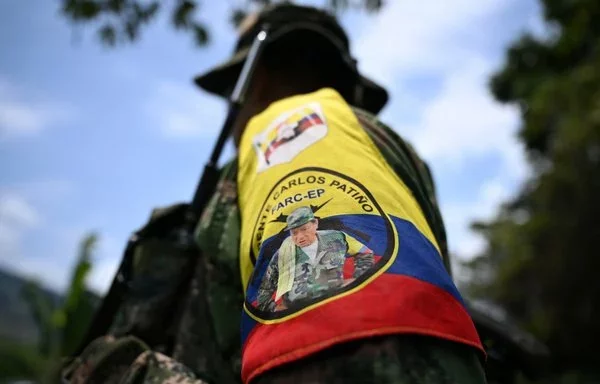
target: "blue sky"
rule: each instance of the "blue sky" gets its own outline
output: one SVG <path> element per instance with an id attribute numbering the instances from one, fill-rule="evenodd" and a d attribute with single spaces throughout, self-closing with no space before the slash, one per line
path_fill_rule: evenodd
<path id="1" fill-rule="evenodd" d="M 98 45 L 91 29 L 74 29 L 58 16 L 58 1 L 0 1 L 0 265 L 22 274 L 34 275 L 50 287 L 64 289 L 81 235 L 94 229 L 101 235 L 90 284 L 103 292 L 112 279 L 128 235 L 145 222 L 152 208 L 189 199 L 226 113 L 224 102 L 193 87 L 191 77 L 226 58 L 235 40 L 235 32 L 226 22 L 230 2 L 204 2 L 204 20 L 219 20 L 219 24 L 211 24 L 212 42 L 208 48 L 196 49 L 189 36 L 173 31 L 164 19 L 147 28 L 138 44 L 110 50 Z M 535 0 L 454 0 L 443 6 L 437 0 L 391 1 L 379 16 L 349 13 L 341 18 L 352 39 L 352 48 L 362 70 L 388 87 L 392 99 L 382 113 L 382 119 L 414 144 L 433 169 L 453 253 L 464 259 L 474 256 L 483 243 L 467 229 L 470 220 L 489 217 L 501 201 L 514 193 L 528 171 L 521 148 L 514 137 L 519 121 L 515 109 L 494 103 L 486 87 L 488 74 L 501 65 L 506 46 L 524 30 L 543 33 L 539 7 Z"/>

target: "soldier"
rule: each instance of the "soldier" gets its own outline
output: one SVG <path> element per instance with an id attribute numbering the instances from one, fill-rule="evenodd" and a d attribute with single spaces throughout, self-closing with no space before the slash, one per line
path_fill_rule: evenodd
<path id="1" fill-rule="evenodd" d="M 299 207 L 288 216 L 286 230 L 290 232 L 290 237 L 286 238 L 269 263 L 267 271 L 263 278 L 258 297 L 258 308 L 265 310 L 280 310 L 290 308 L 292 304 L 301 305 L 302 300 L 313 299 L 328 293 L 351 282 L 369 269 L 373 264 L 373 252 L 355 239 L 341 231 L 329 230 L 318 230 L 318 221 L 315 217 L 310 207 Z M 343 268 L 347 259 L 354 259 L 354 273 L 345 280 Z"/>
<path id="2" fill-rule="evenodd" d="M 233 56 L 227 62 L 194 79 L 203 90 L 228 98 L 256 36 L 266 23 L 271 30 L 232 133 L 237 155 L 223 167 L 215 194 L 204 211 L 194 234 L 201 254 L 192 254 L 198 262 L 192 270 L 189 253 L 177 245 L 178 231 L 170 237 L 162 235 L 164 227 L 176 227 L 186 205 L 156 212 L 150 238 L 134 247 L 133 277 L 108 337 L 96 340 L 63 371 L 64 382 L 168 382 L 172 379 L 198 384 L 198 376 L 211 384 L 246 383 L 485 383 L 483 363 L 485 354 L 476 330 L 451 277 L 444 225 L 436 202 L 434 185 L 429 169 L 408 143 L 374 117 L 388 101 L 386 90 L 360 74 L 350 51 L 347 35 L 333 16 L 311 7 L 280 3 L 244 20 Z M 320 230 L 337 230 L 360 239 L 374 261 L 370 268 L 358 268 L 354 280 L 324 296 L 314 297 L 297 306 L 269 312 L 255 306 L 270 261 L 289 232 L 285 229 L 296 208 L 309 205 L 319 212 Z M 292 268 L 279 269 L 289 284 Z M 294 127 L 293 135 L 285 130 Z"/>
<path id="3" fill-rule="evenodd" d="M 199 246 L 213 258 L 207 285 L 219 286 L 219 293 L 241 288 L 243 296 L 241 372 L 244 383 L 484 383 L 484 351 L 474 325 L 451 278 L 443 223 L 435 198 L 435 188 L 428 168 L 405 141 L 374 117 L 387 102 L 387 91 L 359 73 L 345 32 L 333 16 L 314 8 L 281 3 L 249 17 L 240 26 L 240 36 L 231 60 L 196 78 L 196 83 L 208 92 L 227 97 L 231 91 L 252 42 L 266 22 L 270 27 L 270 36 L 232 133 L 238 154 L 222 176 L 238 187 L 236 202 L 220 204 L 218 194 L 213 200 L 212 214 L 203 216 L 198 231 Z M 284 230 L 282 218 L 313 198 L 316 205 L 327 207 L 328 230 L 337 225 L 365 234 L 365 244 L 380 260 L 371 269 L 335 294 L 309 300 L 303 306 L 272 311 L 256 309 L 262 279 L 269 274 L 268 269 Z M 219 324 L 236 313 L 235 307 L 213 298 L 213 324 Z M 232 284 L 223 273 L 225 267 L 240 268 L 241 283 Z M 302 126 L 292 135 L 286 135 L 286 128 Z M 314 188 L 322 188 L 323 194 L 311 194 Z M 226 297 L 238 297 L 233 291 Z"/>

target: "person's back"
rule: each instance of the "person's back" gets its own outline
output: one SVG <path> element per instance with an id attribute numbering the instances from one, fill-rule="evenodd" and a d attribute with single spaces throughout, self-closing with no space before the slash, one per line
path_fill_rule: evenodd
<path id="1" fill-rule="evenodd" d="M 334 90 L 327 88 L 315 92 L 279 100 L 251 120 L 240 142 L 238 184 L 241 219 L 241 256 L 243 285 L 247 288 L 242 323 L 243 353 L 242 377 L 246 383 L 258 376 L 258 383 L 285 378 L 290 382 L 314 382 L 396 382 L 402 378 L 436 382 L 446 377 L 463 382 L 482 382 L 483 373 L 475 354 L 468 351 L 470 347 L 481 348 L 477 334 L 443 263 L 440 248 L 421 207 L 404 180 L 413 176 L 412 185 L 423 185 L 413 164 L 402 161 L 390 162 L 374 142 L 383 131 L 369 128 Z M 287 236 L 286 217 L 297 207 L 309 207 L 319 219 L 319 229 L 339 230 L 351 235 L 375 253 L 374 264 L 359 276 L 347 272 L 347 284 L 324 292 L 312 300 L 304 300 L 273 310 L 261 310 L 256 304 L 263 280 L 270 279 L 275 286 L 288 285 L 285 290 L 298 294 L 310 288 L 310 284 L 297 284 L 294 275 L 312 272 L 310 262 L 290 269 L 280 262 L 277 276 L 267 275 L 267 265 Z M 273 129 L 285 129 L 287 125 L 304 125 L 302 132 L 271 152 L 271 161 L 267 164 L 261 140 Z M 411 157 L 408 151 L 397 148 L 388 155 Z M 353 270 L 353 262 L 348 257 L 343 268 Z M 453 376 L 452 369 L 474 376 Z M 388 145 L 401 145 L 400 141 L 389 140 Z M 294 114 L 298 110 L 310 109 L 300 116 Z M 269 145 L 278 143 L 276 135 Z M 471 346 L 464 348 L 453 342 Z"/>
<path id="2" fill-rule="evenodd" d="M 273 39 L 268 43 L 234 133 L 238 152 L 236 163 L 240 234 L 239 258 L 245 297 L 242 318 L 242 378 L 244 382 L 349 382 L 397 382 L 411 378 L 427 382 L 485 382 L 480 360 L 484 354 L 478 335 L 443 260 L 447 256 L 443 224 L 434 199 L 433 183 L 427 168 L 405 142 L 361 108 L 377 113 L 387 101 L 387 92 L 358 73 L 344 31 L 331 16 L 312 8 L 282 5 L 247 20 L 235 52 L 241 52 L 267 22 Z M 357 265 L 349 252 L 343 265 L 322 265 L 318 254 L 313 262 L 309 257 L 281 257 L 281 250 L 291 233 L 285 219 L 299 207 L 309 207 L 318 221 L 319 230 L 339 230 L 373 253 L 375 261 L 359 276 L 352 272 Z M 234 60 L 196 79 L 198 85 L 211 92 L 226 95 L 241 61 L 238 53 Z M 315 296 L 302 293 L 313 289 L 323 268 L 342 268 L 343 282 Z M 266 285 L 275 305 L 259 308 L 257 299 Z M 201 245 L 208 253 L 212 244 L 206 242 Z"/>

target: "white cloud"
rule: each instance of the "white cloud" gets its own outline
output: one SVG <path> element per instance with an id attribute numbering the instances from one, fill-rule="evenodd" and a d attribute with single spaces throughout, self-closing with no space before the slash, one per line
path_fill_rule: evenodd
<path id="1" fill-rule="evenodd" d="M 493 65 L 483 60 L 474 58 L 460 70 L 452 72 L 444 78 L 441 92 L 431 101 L 424 105 L 419 123 L 413 127 L 399 127 L 399 131 L 406 133 L 421 154 L 431 162 L 442 164 L 446 167 L 464 167 L 466 161 L 476 157 L 494 153 L 500 155 L 505 165 L 511 167 L 516 174 L 523 175 L 525 166 L 515 134 L 519 123 L 518 111 L 512 107 L 501 105 L 493 101 L 487 90 L 486 83 Z"/>
<path id="2" fill-rule="evenodd" d="M 520 150 L 514 135 L 520 119 L 514 107 L 503 106 L 493 100 L 488 89 L 489 76 L 500 64 L 487 56 L 500 56 L 503 48 L 502 43 L 496 42 L 497 53 L 486 56 L 480 49 L 474 49 L 472 36 L 488 34 L 492 37 L 505 33 L 504 43 L 512 41 L 517 35 L 485 27 L 487 21 L 511 9 L 517 0 L 483 0 L 475 2 L 468 0 L 456 0 L 443 6 L 433 0 L 425 0 L 417 2 L 395 2 L 387 4 L 383 12 L 371 19 L 358 38 L 355 49 L 363 70 L 389 86 L 392 96 L 390 104 L 394 107 L 400 104 L 393 98 L 398 94 L 404 103 L 408 99 L 420 115 L 417 123 L 410 126 L 400 126 L 392 121 L 392 126 L 412 141 L 423 156 L 433 163 L 460 166 L 471 157 L 498 151 L 510 167 L 523 167 L 519 156 Z M 441 79 L 441 88 L 433 99 L 423 101 L 404 95 L 410 91 L 404 88 L 403 81 L 425 74 Z M 543 28 L 539 17 L 527 16 L 523 17 L 521 28 L 513 27 L 515 33 L 524 28 L 534 29 L 540 35 Z M 388 115 L 393 119 L 402 118 L 392 111 Z M 524 169 L 518 169 L 518 174 L 524 174 Z"/>
<path id="3" fill-rule="evenodd" d="M 64 179 L 55 179 L 50 178 L 46 179 L 41 179 L 17 182 L 6 184 L 1 188 L 8 191 L 16 191 L 24 200 L 36 202 L 36 206 L 43 206 L 46 204 L 50 204 L 64 202 L 75 193 L 77 189 L 72 181 Z"/>
<path id="4" fill-rule="evenodd" d="M 75 255 L 75 250 L 66 249 L 60 238 L 61 228 L 54 225 L 43 212 L 44 205 L 62 201 L 73 189 L 72 184 L 65 181 L 55 180 L 41 180 L 37 181 L 17 183 L 0 187 L 0 267 L 10 270 L 20 275 L 34 278 L 46 286 L 59 291 L 63 290 L 68 283 L 70 268 L 69 263 Z M 52 239 L 49 243 L 45 243 L 41 254 L 32 254 L 28 242 L 35 241 L 44 241 L 48 238 Z"/>
<path id="5" fill-rule="evenodd" d="M 400 127 L 400 132 L 405 132 L 415 145 L 420 154 L 430 162 L 435 174 L 447 172 L 468 177 L 472 165 L 494 153 L 499 160 L 498 171 L 484 175 L 474 200 L 463 203 L 454 203 L 456 196 L 441 196 L 443 214 L 445 219 L 451 251 L 463 259 L 471 258 L 484 249 L 484 240 L 469 229 L 471 222 L 477 219 L 490 219 L 500 204 L 508 199 L 530 171 L 525 159 L 525 154 L 515 135 L 519 122 L 518 112 L 512 108 L 495 103 L 488 94 L 485 84 L 491 65 L 474 58 L 472 62 L 461 71 L 452 72 L 445 77 L 441 92 L 430 102 L 423 106 L 420 123 L 413 127 Z M 471 191 L 464 191 L 465 195 Z"/>
<path id="6" fill-rule="evenodd" d="M 485 246 L 484 239 L 469 229 L 471 222 L 475 220 L 484 220 L 491 219 L 497 211 L 501 203 L 512 197 L 513 191 L 511 187 L 511 183 L 504 178 L 497 177 L 489 179 L 480 186 L 475 200 L 461 203 L 449 203 L 441 207 L 442 212 L 450 241 L 449 240 L 450 251 L 455 255 L 463 259 L 469 259 L 481 252 Z"/>
<path id="7" fill-rule="evenodd" d="M 5 79 L 0 78 L 0 139 L 4 139 L 16 137 L 30 136 L 38 134 L 47 128 L 55 124 L 63 122 L 69 119 L 73 116 L 73 109 L 64 104 L 54 101 L 49 101 L 36 95 L 29 90 L 25 90 L 21 89 Z"/>
<path id="8" fill-rule="evenodd" d="M 0 191 L 0 262 L 18 262 L 21 255 L 21 243 L 24 235 L 29 231 L 39 226 L 42 220 L 40 215 L 32 205 L 20 195 L 12 193 Z"/>
<path id="9" fill-rule="evenodd" d="M 21 236 L 21 231 L 1 221 L 0 222 L 0 261 L 9 261 L 14 260 L 14 256 L 18 253 L 18 249 L 20 242 Z"/>
<path id="10" fill-rule="evenodd" d="M 68 274 L 70 270 L 68 265 L 69 257 L 75 256 L 70 254 L 66 257 L 60 253 L 62 248 L 55 243 L 46 244 L 46 254 L 38 255 L 28 254 L 26 246 L 30 238 L 35 235 L 34 231 L 48 229 L 38 209 L 24 193 L 14 191 L 2 190 L 0 194 L 0 267 L 8 269 L 22 276 L 35 279 L 50 288 L 61 291 L 67 286 L 69 278 Z"/>
<path id="11" fill-rule="evenodd" d="M 58 292 L 64 292 L 68 286 L 78 254 L 80 243 L 87 231 L 75 230 L 61 228 L 53 230 L 48 229 L 53 235 L 52 241 L 46 244 L 47 253 L 39 255 L 27 254 L 22 248 L 25 233 L 21 232 L 14 236 L 16 230 L 12 227 L 9 233 L 13 235 L 10 239 L 10 243 L 3 242 L 0 234 L 0 267 L 13 271 L 20 275 L 36 279 L 45 286 Z M 92 268 L 87 283 L 88 287 L 101 295 L 106 292 L 116 272 L 122 253 L 116 246 L 116 242 L 109 237 L 100 235 L 97 246 L 92 250 Z M 7 250 L 7 245 L 13 247 Z M 4 229 L 0 225 L 0 230 Z"/>
<path id="12" fill-rule="evenodd" d="M 31 205 L 18 195 L 10 194 L 4 194 L 0 196 L 0 218 L 9 225 L 14 226 L 29 228 L 37 225 L 40 221 L 39 215 Z"/>
<path id="13" fill-rule="evenodd" d="M 88 281 L 89 287 L 95 292 L 101 294 L 105 294 L 108 290 L 116 274 L 119 264 L 119 260 L 115 259 L 110 259 L 104 260 L 104 259 L 94 264 L 92 271 Z"/>
<path id="14" fill-rule="evenodd" d="M 394 98 L 398 94 L 404 102 L 408 99 L 420 115 L 418 123 L 412 126 L 399 126 L 393 123 L 396 129 L 412 141 L 423 156 L 431 161 L 442 161 L 456 164 L 471 155 L 482 155 L 492 149 L 509 152 L 514 141 L 511 136 L 518 122 L 518 116 L 513 108 L 501 106 L 491 99 L 487 86 L 488 77 L 498 64 L 489 60 L 480 52 L 470 47 L 468 37 L 474 34 L 494 32 L 480 29 L 485 19 L 510 7 L 515 1 L 485 0 L 474 2 L 467 0 L 455 0 L 444 7 L 432 0 L 415 2 L 396 2 L 388 4 L 385 10 L 363 31 L 356 44 L 356 50 L 363 70 L 390 87 L 392 95 L 391 106 L 399 105 Z M 441 79 L 441 90 L 434 99 L 423 102 L 405 95 L 410 90 L 404 89 L 403 81 L 422 74 L 429 74 Z M 392 110 L 390 117 L 398 119 Z M 532 23 L 530 18 L 523 23 Z"/>
<path id="15" fill-rule="evenodd" d="M 509 187 L 513 184 L 500 177 L 496 177 L 487 181 L 480 186 L 476 200 L 465 203 L 452 203 L 442 206 L 442 210 L 449 240 L 449 246 L 452 257 L 452 268 L 455 281 L 466 282 L 471 276 L 471 271 L 462 267 L 459 262 L 469 260 L 485 251 L 486 243 L 484 237 L 477 233 L 470 230 L 471 221 L 477 220 L 484 222 L 493 218 L 502 203 L 513 197 L 514 188 Z"/>
<path id="16" fill-rule="evenodd" d="M 226 102 L 196 89 L 191 85 L 187 86 L 171 81 L 162 81 L 158 85 L 148 104 L 148 112 L 152 118 L 156 120 L 163 134 L 171 138 L 202 138 L 213 136 L 222 122 L 226 109 Z"/>
<path id="17" fill-rule="evenodd" d="M 20 272 L 28 272 L 25 262 L 23 247 L 28 236 L 35 230 L 42 228 L 47 223 L 42 214 L 44 206 L 63 201 L 73 193 L 74 187 L 70 181 L 46 179 L 42 180 L 14 183 L 7 185 L 0 186 L 0 263 L 14 265 Z"/>
<path id="18" fill-rule="evenodd" d="M 60 225 L 49 215 L 44 215 L 44 207 L 50 208 L 63 203 L 74 193 L 75 187 L 70 181 L 49 179 L 17 183 L 0 187 L 0 266 L 23 276 L 33 277 L 46 286 L 59 292 L 63 292 L 69 284 L 73 267 L 77 257 L 81 240 L 89 233 L 89 229 L 98 225 L 99 220 L 95 218 L 87 218 L 84 222 L 70 223 L 71 226 Z M 89 287 L 100 293 L 104 293 L 112 281 L 123 251 L 120 244 L 103 229 L 98 231 L 99 239 L 92 256 L 93 266 L 88 282 Z M 32 239 L 45 242 L 43 247 L 35 246 L 35 254 L 27 243 Z"/>
<path id="19" fill-rule="evenodd" d="M 461 35 L 466 32 L 477 33 L 472 27 L 483 18 L 511 5 L 514 0 L 456 0 L 443 4 L 435 0 L 422 0 L 420 1 L 401 1 L 388 3 L 384 11 L 374 18 L 368 20 L 370 26 L 364 29 L 355 45 L 361 68 L 386 84 L 391 84 L 401 76 L 407 77 L 415 73 L 432 70 L 445 72 L 462 66 L 466 57 L 465 46 L 461 44 Z"/>

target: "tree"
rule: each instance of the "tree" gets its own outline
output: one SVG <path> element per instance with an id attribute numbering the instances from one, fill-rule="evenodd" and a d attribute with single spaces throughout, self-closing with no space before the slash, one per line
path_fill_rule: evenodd
<path id="1" fill-rule="evenodd" d="M 202 0 L 175 0 L 171 1 L 147 0 L 62 0 L 61 13 L 69 21 L 74 24 L 89 24 L 98 23 L 98 36 L 103 43 L 109 46 L 115 46 L 116 44 L 136 41 L 140 36 L 142 29 L 157 19 L 157 15 L 162 11 L 168 13 L 172 26 L 177 30 L 192 34 L 194 40 L 198 46 L 203 46 L 209 42 L 210 38 L 209 27 L 203 22 L 199 20 L 198 15 L 201 10 Z M 336 13 L 351 8 L 363 9 L 369 12 L 379 11 L 383 4 L 383 0 L 324 0 L 324 6 Z M 232 6 L 231 11 L 230 22 L 236 27 L 249 11 L 273 3 L 289 1 L 255 0 L 242 0 L 239 6 Z"/>
<path id="2" fill-rule="evenodd" d="M 600 237 L 600 22 L 600 3 L 594 0 L 542 0 L 544 16 L 552 32 L 545 40 L 526 34 L 513 44 L 507 52 L 505 65 L 492 78 L 490 84 L 493 95 L 500 102 L 518 105 L 522 120 L 518 138 L 524 143 L 534 174 L 525 184 L 517 197 L 503 205 L 500 214 L 490 222 L 473 225 L 487 240 L 487 250 L 468 264 L 478 278 L 471 280 L 470 293 L 475 296 L 491 298 L 506 307 L 525 326 L 549 346 L 554 358 L 552 366 L 558 371 L 578 370 L 596 375 L 600 361 L 595 342 L 600 339 L 598 320 L 600 316 L 600 282 L 597 278 L 600 262 L 597 256 L 597 241 Z"/>

